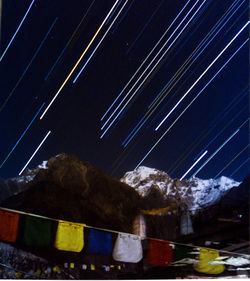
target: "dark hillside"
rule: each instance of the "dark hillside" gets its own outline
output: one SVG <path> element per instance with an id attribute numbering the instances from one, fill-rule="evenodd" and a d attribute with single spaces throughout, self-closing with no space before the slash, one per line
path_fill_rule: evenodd
<path id="1" fill-rule="evenodd" d="M 2 178 L 0 176 L 0 191 L 1 189 L 0 196 L 0 202 L 4 201 L 7 198 L 11 195 L 11 193 L 8 187 L 8 186 Z"/>
<path id="2" fill-rule="evenodd" d="M 49 169 L 40 169 L 34 179 L 30 184 L 29 189 L 14 196 L 8 199 L 1 204 L 4 207 L 11 208 L 59 219 L 85 223 L 92 226 L 108 228 L 128 232 L 132 231 L 132 223 L 135 216 L 140 210 L 142 203 L 142 199 L 134 189 L 88 164 L 81 161 L 76 157 L 70 155 L 62 154 L 59 156 L 50 158 L 47 165 Z"/>
<path id="3" fill-rule="evenodd" d="M 220 210 L 220 214 L 218 215 L 225 217 L 233 217 L 246 220 L 247 221 L 249 221 L 249 214 L 250 200 L 249 196 L 250 188 L 249 182 L 250 178 L 249 174 L 239 186 L 228 191 L 228 193 L 222 197 L 219 204 Z"/>

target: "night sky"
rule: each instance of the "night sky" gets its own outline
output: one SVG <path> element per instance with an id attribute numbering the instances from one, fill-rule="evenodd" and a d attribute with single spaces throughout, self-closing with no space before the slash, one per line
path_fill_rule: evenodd
<path id="1" fill-rule="evenodd" d="M 45 140 L 27 167 L 32 168 L 51 157 L 63 152 L 73 154 L 119 178 L 139 164 L 165 171 L 173 178 L 181 178 L 194 163 L 199 160 L 185 178 L 189 178 L 201 167 L 196 176 L 203 178 L 215 178 L 223 175 L 242 181 L 249 172 L 249 150 L 248 43 L 248 1 L 189 0 L 118 0 L 83 0 L 3 0 L 1 17 L 0 108 L 0 176 L 6 179 L 18 175 L 42 141 Z M 46 109 L 57 93 L 57 97 L 45 113 Z M 77 80 L 74 79 L 84 66 Z"/>

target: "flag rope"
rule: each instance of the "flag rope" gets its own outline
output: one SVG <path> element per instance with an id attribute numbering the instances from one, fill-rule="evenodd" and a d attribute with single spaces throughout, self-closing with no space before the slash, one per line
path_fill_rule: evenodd
<path id="1" fill-rule="evenodd" d="M 0 207 L 0 210 L 3 210 L 20 214 L 27 215 L 40 218 L 46 219 L 58 222 L 61 221 L 62 221 L 62 219 L 58 219 L 50 218 L 48 217 L 35 214 L 29 213 L 22 211 L 10 209 L 8 208 Z M 90 226 L 82 223 L 76 222 L 71 222 L 64 220 L 63 221 L 71 223 L 83 224 L 85 228 L 96 229 L 102 231 L 114 233 L 119 234 L 123 234 L 139 236 L 132 233 L 128 233 L 120 231 L 111 230 L 103 228 Z M 175 242 L 167 240 L 170 244 L 178 245 L 182 246 L 186 246 L 191 247 L 197 249 L 197 250 L 203 248 L 201 249 L 214 250 L 211 248 L 204 247 L 202 246 L 198 246 L 191 244 L 185 244 L 177 242 Z M 247 257 L 250 256 L 245 254 L 232 252 L 223 250 L 213 249 L 218 251 L 221 253 L 230 254 Z M 153 239 L 162 240 L 162 239 L 150 237 L 147 237 L 143 240 L 149 239 Z"/>

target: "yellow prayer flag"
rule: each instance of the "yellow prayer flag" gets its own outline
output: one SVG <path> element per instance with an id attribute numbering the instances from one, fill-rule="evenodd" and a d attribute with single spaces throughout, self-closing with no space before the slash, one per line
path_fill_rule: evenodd
<path id="1" fill-rule="evenodd" d="M 19 277 L 23 274 L 20 272 L 15 272 L 14 276 L 18 278 Z"/>
<path id="2" fill-rule="evenodd" d="M 58 224 L 58 225 L 55 242 L 55 248 L 66 251 L 79 252 L 83 249 L 84 245 L 84 228 L 85 224 L 74 223 L 60 220 Z"/>
<path id="3" fill-rule="evenodd" d="M 200 251 L 198 258 L 199 258 L 199 263 L 194 265 L 194 269 L 199 272 L 210 274 L 218 274 L 222 273 L 225 269 L 225 266 L 222 264 L 211 264 L 211 262 L 215 261 L 218 256 L 219 258 L 219 252 L 220 251 L 201 248 Z"/>
<path id="4" fill-rule="evenodd" d="M 59 272 L 59 267 L 57 266 L 55 266 L 52 268 L 53 272 Z"/>
<path id="5" fill-rule="evenodd" d="M 38 276 L 42 273 L 41 269 L 37 269 L 34 274 L 36 275 L 34 276 Z"/>

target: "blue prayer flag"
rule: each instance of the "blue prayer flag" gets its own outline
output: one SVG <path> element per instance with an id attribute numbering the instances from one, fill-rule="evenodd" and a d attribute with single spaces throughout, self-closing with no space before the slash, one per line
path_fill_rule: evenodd
<path id="1" fill-rule="evenodd" d="M 94 229 L 90 229 L 88 244 L 88 252 L 92 254 L 98 254 L 107 256 L 112 255 L 112 234 L 108 232 L 101 231 Z"/>

